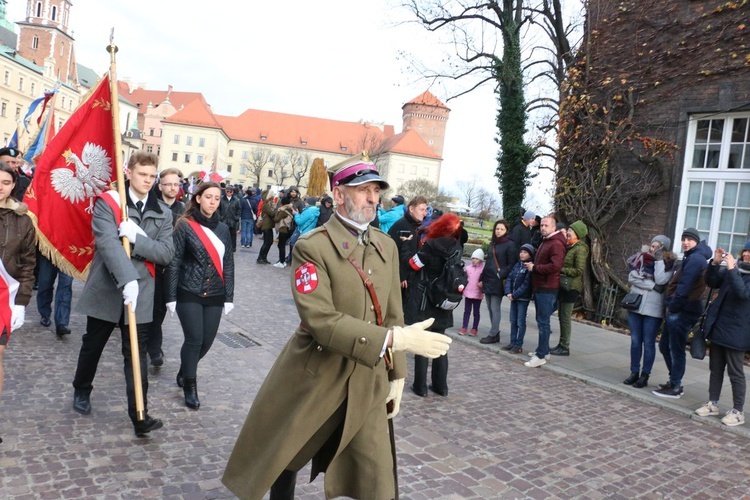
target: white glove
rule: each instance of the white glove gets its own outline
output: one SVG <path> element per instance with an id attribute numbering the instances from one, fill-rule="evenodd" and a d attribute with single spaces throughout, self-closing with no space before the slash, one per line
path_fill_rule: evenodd
<path id="1" fill-rule="evenodd" d="M 139 289 L 137 280 L 133 280 L 125 285 L 122 292 L 125 306 L 131 304 L 134 313 L 136 309 Z"/>
<path id="2" fill-rule="evenodd" d="M 234 304 L 225 302 L 224 305 L 224 314 L 227 315 L 234 309 Z"/>
<path id="3" fill-rule="evenodd" d="M 393 336 L 392 347 L 393 351 L 406 351 L 429 358 L 436 358 L 447 353 L 452 339 L 445 335 L 433 332 L 425 331 L 434 322 L 434 318 L 430 318 L 424 321 L 402 327 L 393 327 L 392 336 Z"/>
<path id="4" fill-rule="evenodd" d="M 174 317 L 176 309 L 176 301 L 174 302 L 170 302 L 166 303 L 166 307 L 171 317 Z"/>
<path id="5" fill-rule="evenodd" d="M 398 413 L 400 408 L 400 403 L 402 396 L 405 380 L 403 379 L 390 380 L 390 391 L 388 396 L 386 400 L 386 404 L 392 401 L 393 403 L 393 407 L 392 411 L 387 414 L 387 418 L 391 419 L 395 417 Z"/>
<path id="6" fill-rule="evenodd" d="M 127 219 L 122 222 L 121 223 L 118 230 L 118 234 L 120 238 L 124 237 L 128 239 L 131 244 L 135 244 L 137 235 L 141 235 L 147 238 L 147 234 L 131 219 Z"/>
<path id="7" fill-rule="evenodd" d="M 25 318 L 25 306 L 19 305 L 14 305 L 12 309 L 11 332 L 24 325 Z"/>

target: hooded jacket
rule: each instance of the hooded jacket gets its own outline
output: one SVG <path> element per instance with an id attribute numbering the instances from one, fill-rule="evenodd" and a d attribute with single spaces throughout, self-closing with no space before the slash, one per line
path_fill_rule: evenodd
<path id="1" fill-rule="evenodd" d="M 714 344 L 740 351 L 750 351 L 750 336 L 747 325 L 747 312 L 750 308 L 750 272 L 736 267 L 730 270 L 723 266 L 709 264 L 705 274 L 706 283 L 713 288 L 718 288 L 718 294 L 709 307 L 704 325 L 704 330 L 709 340 Z"/>
<path id="2" fill-rule="evenodd" d="M 685 313 L 700 316 L 704 307 L 701 299 L 706 287 L 703 275 L 708 265 L 708 261 L 713 255 L 711 248 L 702 240 L 697 246 L 685 252 L 681 266 L 674 274 L 668 286 L 666 296 L 666 302 L 669 312 L 673 314 Z"/>
<path id="3" fill-rule="evenodd" d="M 35 231 L 26 205 L 8 197 L 5 207 L 0 208 L 0 257 L 7 273 L 19 282 L 19 288 L 15 300 L 15 304 L 25 306 L 30 302 L 34 280 L 34 269 L 36 261 Z"/>

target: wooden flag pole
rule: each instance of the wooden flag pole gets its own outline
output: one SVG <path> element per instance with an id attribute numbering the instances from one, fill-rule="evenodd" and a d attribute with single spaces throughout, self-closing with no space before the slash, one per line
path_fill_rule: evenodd
<path id="1" fill-rule="evenodd" d="M 113 41 L 114 35 L 114 28 L 110 36 L 110 43 L 107 47 L 110 57 L 110 69 L 109 74 L 112 105 L 115 163 L 115 168 L 117 176 L 117 185 L 120 202 L 122 221 L 127 221 L 128 215 L 121 145 L 121 139 L 119 123 L 119 102 L 116 69 L 115 55 L 118 50 Z M 142 386 L 140 358 L 136 315 L 131 303 L 127 305 L 127 312 L 131 353 L 136 410 L 136 420 L 145 421 L 145 413 Z M 122 244 L 129 259 L 131 255 L 131 249 L 129 240 L 123 236 Z"/>

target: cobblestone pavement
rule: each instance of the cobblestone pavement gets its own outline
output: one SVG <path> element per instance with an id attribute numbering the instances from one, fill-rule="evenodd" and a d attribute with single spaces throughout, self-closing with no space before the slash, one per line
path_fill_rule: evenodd
<path id="1" fill-rule="evenodd" d="M 550 370 L 523 368 L 521 357 L 502 356 L 467 342 L 455 342 L 450 352 L 449 397 L 417 398 L 407 387 L 396 423 L 401 497 L 406 499 L 521 498 L 750 498 L 750 439 L 664 409 Z M 72 378 L 86 318 L 73 313 L 70 337 L 58 341 L 52 328 L 40 327 L 34 300 L 28 309 L 26 327 L 15 333 L 5 356 L 5 389 L 0 402 L 0 472 L 0 499 L 97 498 L 232 498 L 219 481 L 230 451 L 259 385 L 298 321 L 289 289 L 289 270 L 254 264 L 259 240 L 253 248 L 237 250 L 237 308 L 221 322 L 221 333 L 239 333 L 261 345 L 237 349 L 218 340 L 199 366 L 198 380 L 202 406 L 198 412 L 187 409 L 174 379 L 179 363 L 181 331 L 176 317 L 165 321 L 165 366 L 158 371 L 150 368 L 149 412 L 166 423 L 148 439 L 135 438 L 127 416 L 119 335 L 114 333 L 100 363 L 92 398 L 93 414 L 81 417 L 71 409 Z M 299 476 L 298 498 L 322 499 L 322 477 L 307 485 L 307 468 Z M 75 297 L 80 291 L 81 283 L 75 282 Z"/>

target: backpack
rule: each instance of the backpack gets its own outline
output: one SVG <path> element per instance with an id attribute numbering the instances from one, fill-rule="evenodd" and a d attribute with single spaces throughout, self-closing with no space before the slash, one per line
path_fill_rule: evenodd
<path id="1" fill-rule="evenodd" d="M 459 305 L 463 297 L 463 292 L 468 283 L 468 278 L 464 268 L 465 266 L 461 256 L 461 250 L 459 248 L 449 256 L 440 275 L 429 282 L 427 289 L 427 297 L 430 303 L 435 307 L 446 310 L 453 310 Z"/>

